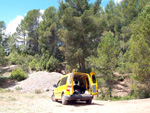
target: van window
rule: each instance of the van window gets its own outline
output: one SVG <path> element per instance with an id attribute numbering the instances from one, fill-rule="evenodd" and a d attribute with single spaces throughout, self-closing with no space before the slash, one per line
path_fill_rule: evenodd
<path id="1" fill-rule="evenodd" d="M 89 90 L 89 82 L 88 78 L 86 78 L 87 83 L 87 87 Z"/>
<path id="2" fill-rule="evenodd" d="M 62 78 L 60 85 L 61 86 L 66 84 L 67 78 L 68 77 L 63 77 L 65 78 Z"/>
<path id="3" fill-rule="evenodd" d="M 96 83 L 96 78 L 94 74 L 92 77 L 93 84 L 94 83 Z"/>
<path id="4" fill-rule="evenodd" d="M 57 87 L 59 87 L 60 83 L 60 79 L 57 84 Z"/>

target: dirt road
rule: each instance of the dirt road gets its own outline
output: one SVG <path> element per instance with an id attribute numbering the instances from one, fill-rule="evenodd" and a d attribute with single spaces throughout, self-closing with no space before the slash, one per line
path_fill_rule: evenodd
<path id="1" fill-rule="evenodd" d="M 99 101 L 93 100 L 92 104 L 90 105 L 88 105 L 83 102 L 70 103 L 70 105 L 62 105 L 61 102 L 52 102 L 48 93 L 47 94 L 43 94 L 25 93 L 10 93 L 6 92 L 4 93 L 0 93 L 0 113 L 150 113 L 150 99 L 137 100 L 123 101 L 117 101 L 113 102 L 105 101 Z"/>

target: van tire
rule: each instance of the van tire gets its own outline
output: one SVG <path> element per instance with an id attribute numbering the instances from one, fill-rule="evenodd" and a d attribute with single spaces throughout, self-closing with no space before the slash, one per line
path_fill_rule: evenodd
<path id="1" fill-rule="evenodd" d="M 53 102 L 57 102 L 58 100 L 55 99 L 54 92 L 51 97 L 51 99 Z"/>
<path id="2" fill-rule="evenodd" d="M 63 105 L 67 105 L 68 104 L 68 100 L 66 100 L 64 94 L 62 96 L 62 103 Z"/>
<path id="3" fill-rule="evenodd" d="M 86 100 L 87 105 L 88 104 L 91 104 L 92 100 Z"/>

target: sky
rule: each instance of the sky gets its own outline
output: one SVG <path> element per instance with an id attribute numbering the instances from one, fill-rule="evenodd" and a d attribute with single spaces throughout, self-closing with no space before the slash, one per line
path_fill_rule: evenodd
<path id="1" fill-rule="evenodd" d="M 44 10 L 51 6 L 53 6 L 57 8 L 58 10 L 59 3 L 57 1 L 59 0 L 3 0 L 1 1 L 0 12 L 0 21 L 4 21 L 6 25 L 6 32 L 11 34 L 15 32 L 16 30 L 16 28 L 23 18 L 24 18 L 28 11 L 32 10 L 33 9 L 40 9 L 43 14 Z M 110 1 L 108 0 L 102 0 L 101 6 L 103 7 L 107 6 L 105 5 Z M 113 0 L 117 3 L 118 3 L 122 0 Z M 95 2 L 95 0 L 91 0 L 88 2 L 93 3 Z"/>

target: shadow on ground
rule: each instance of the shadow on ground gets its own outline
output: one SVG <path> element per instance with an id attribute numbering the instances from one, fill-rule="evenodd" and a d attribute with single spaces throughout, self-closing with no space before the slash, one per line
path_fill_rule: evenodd
<path id="1" fill-rule="evenodd" d="M 10 79 L 11 78 L 5 77 L 0 77 L 0 88 L 7 88 L 11 86 L 13 86 L 17 83 L 15 81 Z"/>
<path id="2" fill-rule="evenodd" d="M 104 104 L 100 104 L 92 102 L 91 104 L 88 104 L 84 101 L 69 101 L 68 104 L 70 106 L 78 107 L 85 106 L 95 105 L 100 106 L 104 106 Z M 62 104 L 62 102 L 60 101 L 56 102 Z"/>

